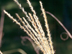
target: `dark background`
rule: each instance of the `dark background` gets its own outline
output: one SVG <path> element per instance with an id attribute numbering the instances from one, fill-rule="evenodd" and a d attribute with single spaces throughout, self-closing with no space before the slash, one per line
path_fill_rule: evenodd
<path id="1" fill-rule="evenodd" d="M 3 52 L 12 50 L 16 49 L 20 49 L 19 48 L 23 50 L 28 54 L 35 54 L 37 53 L 33 50 L 35 49 L 33 48 L 31 43 L 27 40 L 25 42 L 26 45 L 23 45 L 21 42 L 21 36 L 29 36 L 21 29 L 20 28 L 20 27 L 13 22 L 7 15 L 5 15 L 4 20 L 3 35 L 2 42 L 1 51 Z M 70 0 L 41 0 L 46 11 L 48 11 L 55 15 L 66 27 L 72 34 L 72 27 L 71 29 L 72 25 L 72 1 Z M 65 41 L 64 41 L 60 38 L 60 34 L 61 34 L 66 31 L 60 26 L 56 20 L 49 15 L 47 13 L 47 16 L 48 20 L 51 33 L 53 44 L 55 52 L 55 54 L 72 54 L 72 39 L 70 38 Z M 7 11 L 14 17 L 16 17 L 15 14 L 16 13 L 18 13 L 21 17 L 25 16 L 14 1 L 12 0 L 0 0 L 0 18 L 1 16 L 2 8 L 3 8 Z M 40 0 L 30 0 L 33 6 L 36 11 L 40 21 L 45 31 L 47 30 L 44 28 L 44 21 L 42 16 L 40 15 L 41 13 L 39 2 Z M 31 12 L 32 13 L 26 1 L 27 0 L 19 0 L 19 1 L 25 9 L 27 12 Z M 18 52 L 14 52 L 16 53 L 12 53 L 15 54 L 21 54 Z M 64 39 L 66 37 L 65 35 Z"/>

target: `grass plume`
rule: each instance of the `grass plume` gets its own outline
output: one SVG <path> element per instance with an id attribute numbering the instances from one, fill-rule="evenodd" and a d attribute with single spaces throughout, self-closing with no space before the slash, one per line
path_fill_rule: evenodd
<path id="1" fill-rule="evenodd" d="M 45 26 L 47 30 L 47 35 L 48 37 L 45 36 L 46 34 L 45 34 L 41 24 L 39 20 L 37 15 L 36 14 L 35 10 L 33 8 L 33 6 L 32 6 L 30 1 L 28 0 L 27 1 L 28 4 L 30 8 L 33 13 L 34 14 L 29 13 L 28 14 L 25 10 L 17 0 L 14 0 L 19 7 L 26 16 L 29 21 L 29 22 L 24 18 L 26 17 L 22 17 L 22 19 L 16 12 L 16 15 L 21 22 L 21 23 L 19 22 L 5 10 L 4 11 L 5 14 L 8 15 L 9 18 L 13 20 L 16 24 L 20 26 L 20 28 L 24 30 L 36 44 L 40 49 L 43 53 L 44 54 L 54 54 L 54 51 L 52 43 L 51 36 L 48 23 L 47 20 L 46 14 L 44 9 L 42 5 L 42 2 L 40 1 L 41 10 L 44 18 L 45 24 Z M 32 26 L 28 23 L 31 22 L 32 24 Z M 23 25 L 20 24 L 22 23 Z"/>

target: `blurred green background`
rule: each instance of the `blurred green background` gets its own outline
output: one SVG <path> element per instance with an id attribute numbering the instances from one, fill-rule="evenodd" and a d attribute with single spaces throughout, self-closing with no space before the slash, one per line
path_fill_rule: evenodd
<path id="1" fill-rule="evenodd" d="M 21 29 L 20 28 L 20 27 L 13 22 L 7 15 L 5 15 L 4 20 L 3 35 L 2 42 L 1 51 L 3 52 L 16 49 L 20 49 L 19 48 L 23 50 L 28 54 L 36 54 L 36 52 L 35 52 L 33 47 L 31 43 L 27 40 L 23 43 L 27 44 L 25 45 L 24 46 L 21 42 L 21 36 L 29 36 Z M 50 12 L 56 16 L 62 23 L 63 21 L 63 23 L 70 32 L 72 33 L 72 27 L 71 29 L 72 25 L 71 22 L 72 24 L 72 18 L 71 20 L 72 16 L 71 14 L 72 10 L 71 11 L 72 7 L 72 1 L 70 0 L 41 0 L 45 9 L 45 10 Z M 72 54 L 72 39 L 70 39 L 70 38 L 65 41 L 64 41 L 60 38 L 60 34 L 61 34 L 66 31 L 60 26 L 56 20 L 49 15 L 47 13 L 47 16 L 48 20 L 51 33 L 53 44 L 55 52 L 55 54 Z M 0 16 L 1 18 L 2 7 L 7 11 L 14 17 L 16 17 L 15 14 L 16 13 L 18 13 L 21 17 L 25 16 L 21 10 L 19 8 L 16 3 L 12 0 L 0 0 Z M 44 21 L 42 15 L 41 17 L 41 12 L 39 2 L 40 0 L 30 0 L 33 6 L 36 11 L 40 21 L 44 29 L 45 32 L 46 30 L 44 26 Z M 31 12 L 32 13 L 28 5 L 26 0 L 19 0 L 19 1 L 25 9 L 27 12 Z M 16 53 L 11 53 L 14 54 L 21 54 L 18 52 L 14 52 Z M 66 37 L 65 35 L 64 39 Z"/>

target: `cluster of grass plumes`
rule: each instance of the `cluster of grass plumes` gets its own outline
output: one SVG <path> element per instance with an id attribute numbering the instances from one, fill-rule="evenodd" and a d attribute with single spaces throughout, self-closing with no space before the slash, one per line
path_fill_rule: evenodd
<path id="1" fill-rule="evenodd" d="M 28 34 L 28 36 L 30 36 L 30 37 L 40 49 L 43 52 L 43 54 L 54 54 L 54 49 L 53 49 L 52 40 L 51 40 L 51 35 L 49 30 L 49 26 L 47 21 L 47 17 L 46 17 L 45 11 L 42 5 L 42 2 L 40 1 L 41 10 L 44 18 L 44 17 L 45 25 L 47 31 L 47 35 L 48 37 L 46 37 L 46 34 L 44 32 L 42 27 L 37 15 L 36 14 L 35 10 L 33 8 L 29 0 L 27 0 L 27 2 L 29 4 L 29 6 L 32 12 L 33 12 L 33 14 L 30 13 L 27 13 L 21 5 L 17 0 L 14 0 L 16 3 L 22 11 L 26 15 L 27 18 L 27 20 L 26 19 L 25 17 L 23 17 L 22 18 L 16 13 L 16 15 L 21 22 L 21 23 L 19 22 L 12 16 L 7 11 L 4 10 L 4 13 L 10 17 L 10 19 L 12 19 L 15 23 L 19 25 L 21 29 L 23 29 Z M 32 26 L 29 24 L 29 21 L 32 24 Z M 23 25 L 20 24 L 22 23 Z M 28 21 L 27 21 L 28 20 Z"/>

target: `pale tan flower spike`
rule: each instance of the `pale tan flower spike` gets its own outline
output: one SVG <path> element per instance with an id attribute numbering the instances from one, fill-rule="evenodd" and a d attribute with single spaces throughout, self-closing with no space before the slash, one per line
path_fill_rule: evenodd
<path id="1" fill-rule="evenodd" d="M 44 54 L 54 54 L 53 44 L 52 43 L 51 36 L 48 23 L 47 20 L 46 14 L 44 9 L 42 5 L 42 2 L 40 1 L 41 10 L 44 18 L 45 24 L 45 26 L 47 30 L 47 36 L 49 37 L 46 37 L 46 35 L 39 20 L 38 16 L 36 14 L 35 10 L 34 10 L 32 5 L 30 1 L 28 0 L 27 1 L 28 4 L 30 8 L 33 13 L 34 14 L 29 13 L 28 14 L 25 10 L 17 0 L 14 0 L 19 7 L 25 15 L 26 15 L 27 19 L 24 17 L 21 18 L 16 12 L 16 15 L 21 22 L 22 23 L 19 22 L 5 10 L 4 9 L 4 13 L 10 17 L 10 19 L 12 19 L 16 24 L 20 26 L 20 28 L 24 30 L 28 35 L 29 37 L 30 35 L 30 37 L 34 42 L 40 49 L 43 53 Z M 28 23 L 30 22 L 32 25 L 32 26 Z M 30 21 L 27 21 L 28 20 Z M 24 25 L 21 25 L 22 24 Z"/>

